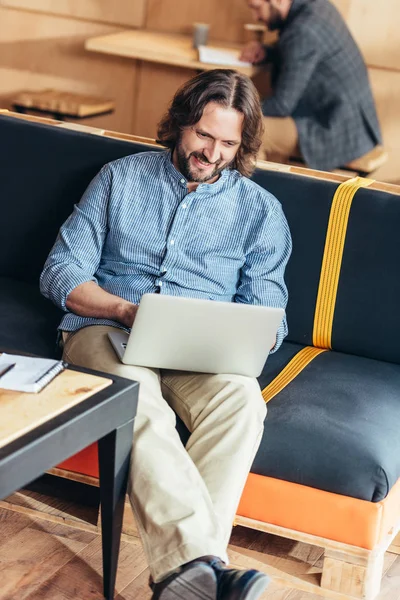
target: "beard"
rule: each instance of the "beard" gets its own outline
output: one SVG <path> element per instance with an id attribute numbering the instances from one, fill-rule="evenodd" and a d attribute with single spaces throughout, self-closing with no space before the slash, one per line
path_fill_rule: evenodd
<path id="1" fill-rule="evenodd" d="M 210 163 L 203 153 L 194 151 L 187 156 L 186 155 L 179 141 L 176 147 L 176 153 L 179 170 L 184 177 L 190 182 L 205 182 L 218 176 L 224 169 L 229 168 L 233 161 L 229 163 L 222 163 L 222 161 L 218 161 L 215 163 Z M 211 172 L 203 173 L 199 170 L 197 170 L 191 166 L 190 159 L 192 156 L 209 165 L 213 164 L 214 168 Z"/>
<path id="2" fill-rule="evenodd" d="M 271 13 L 269 21 L 265 24 L 270 31 L 280 30 L 283 26 L 285 21 L 282 18 L 279 12 L 275 9 L 271 9 Z"/>

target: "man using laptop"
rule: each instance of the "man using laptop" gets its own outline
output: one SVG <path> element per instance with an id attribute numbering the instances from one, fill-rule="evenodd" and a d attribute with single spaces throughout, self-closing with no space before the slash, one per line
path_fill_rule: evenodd
<path id="1" fill-rule="evenodd" d="M 169 150 L 148 152 L 129 156 L 105 165 L 89 186 L 79 204 L 62 227 L 41 275 L 41 292 L 66 311 L 60 326 L 64 342 L 64 358 L 69 362 L 130 378 L 140 382 L 129 492 L 151 572 L 154 600 L 229 600 L 256 600 L 267 586 L 268 576 L 254 570 L 243 571 L 227 568 L 227 546 L 238 502 L 261 438 L 266 410 L 256 379 L 239 375 L 193 373 L 122 365 L 110 345 L 107 334 L 120 328 L 130 331 L 143 293 L 151 293 L 285 308 L 288 297 L 283 277 L 291 249 L 290 233 L 278 200 L 249 179 L 262 136 L 262 116 L 257 92 L 249 79 L 231 70 L 213 70 L 198 75 L 179 89 L 159 126 L 158 138 Z M 175 429 L 175 410 L 192 433 L 185 449 Z M 286 334 L 285 319 L 278 329 L 275 351 Z"/>

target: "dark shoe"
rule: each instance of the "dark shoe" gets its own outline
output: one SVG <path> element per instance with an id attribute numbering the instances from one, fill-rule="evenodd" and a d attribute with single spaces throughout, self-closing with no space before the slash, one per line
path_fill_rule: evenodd
<path id="1" fill-rule="evenodd" d="M 204 562 L 199 562 L 193 561 L 181 567 L 175 572 L 162 581 L 151 586 L 153 590 L 152 600 L 217 600 L 217 577 L 215 572 L 211 566 Z"/>
<path id="2" fill-rule="evenodd" d="M 269 577 L 265 574 L 259 571 L 253 569 L 249 570 L 241 570 L 229 568 L 225 568 L 220 559 L 216 558 L 209 563 L 216 573 L 218 585 L 217 596 L 217 600 L 257 600 L 265 590 L 269 583 Z"/>

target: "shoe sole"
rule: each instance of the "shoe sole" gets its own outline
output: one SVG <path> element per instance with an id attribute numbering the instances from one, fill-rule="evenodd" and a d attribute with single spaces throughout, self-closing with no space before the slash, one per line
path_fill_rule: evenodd
<path id="1" fill-rule="evenodd" d="M 262 573 L 258 573 L 258 574 L 254 576 L 248 584 L 242 591 L 242 592 L 238 598 L 238 600 L 257 600 L 261 595 L 267 588 L 271 579 L 267 575 Z"/>
<path id="2" fill-rule="evenodd" d="M 166 587 L 159 596 L 159 600 L 216 600 L 217 596 L 217 578 L 212 568 L 206 564 L 198 563 L 187 568 Z"/>

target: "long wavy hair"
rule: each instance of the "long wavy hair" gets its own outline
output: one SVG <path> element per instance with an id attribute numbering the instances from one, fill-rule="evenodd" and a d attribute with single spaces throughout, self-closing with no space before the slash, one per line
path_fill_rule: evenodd
<path id="1" fill-rule="evenodd" d="M 230 69 L 216 69 L 201 73 L 184 84 L 176 93 L 168 110 L 159 123 L 157 134 L 157 142 L 173 150 L 179 141 L 182 130 L 195 124 L 201 119 L 205 106 L 211 102 L 215 102 L 226 108 L 232 108 L 244 115 L 241 144 L 232 164 L 232 168 L 237 169 L 243 176 L 250 176 L 254 170 L 256 158 L 261 144 L 263 129 L 263 120 L 258 92 L 252 82 L 248 77 Z"/>

